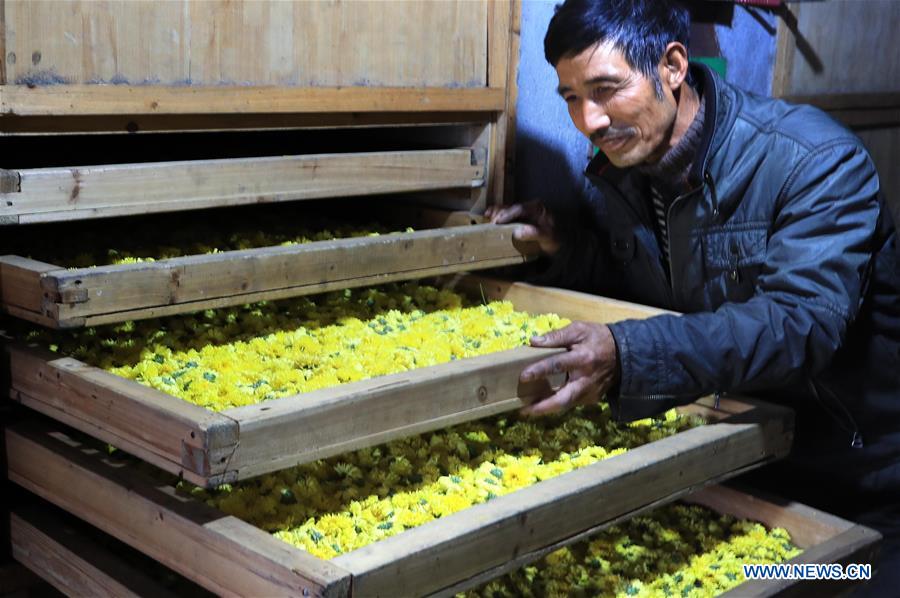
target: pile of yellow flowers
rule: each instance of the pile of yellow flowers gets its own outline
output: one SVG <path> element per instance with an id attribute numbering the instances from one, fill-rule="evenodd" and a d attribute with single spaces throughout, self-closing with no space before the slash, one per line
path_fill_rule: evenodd
<path id="1" fill-rule="evenodd" d="M 700 420 L 670 412 L 658 420 L 645 419 L 625 426 L 612 422 L 607 405 L 582 408 L 564 416 L 530 419 L 502 415 L 314 462 L 209 491 L 184 485 L 182 489 L 227 513 L 273 533 L 279 538 L 322 558 L 330 558 L 538 482 L 577 469 L 700 424 Z"/>
<path id="2" fill-rule="evenodd" d="M 605 596 L 614 597 L 680 597 L 699 598 L 719 595 L 745 581 L 742 569 L 744 563 L 768 564 L 787 561 L 802 552 L 792 544 L 787 530 L 780 528 L 768 530 L 760 524 L 716 513 L 701 507 L 676 504 L 660 508 L 649 514 L 635 517 L 624 523 L 607 529 L 590 539 L 556 551 L 533 565 L 527 566 L 464 594 L 472 598 Z"/>
<path id="3" fill-rule="evenodd" d="M 530 338 L 569 323 L 553 314 L 533 316 L 515 310 L 508 301 L 474 306 L 458 293 L 412 283 L 400 285 L 343 291 L 275 303 L 260 303 L 232 309 L 210 310 L 189 316 L 135 322 L 66 333 L 30 332 L 25 339 L 40 342 L 54 350 L 201 406 L 217 411 L 346 383 L 527 345 Z"/>

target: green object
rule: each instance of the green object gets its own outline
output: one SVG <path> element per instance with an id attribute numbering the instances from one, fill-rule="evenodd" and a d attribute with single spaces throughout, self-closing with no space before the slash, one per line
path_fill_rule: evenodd
<path id="1" fill-rule="evenodd" d="M 693 57 L 692 61 L 706 65 L 719 74 L 722 78 L 726 78 L 727 68 L 727 63 L 725 58 L 721 57 Z"/>

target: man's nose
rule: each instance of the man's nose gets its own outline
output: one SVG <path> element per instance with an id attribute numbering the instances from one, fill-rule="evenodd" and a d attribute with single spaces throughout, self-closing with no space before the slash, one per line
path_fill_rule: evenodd
<path id="1" fill-rule="evenodd" d="M 600 104 L 589 101 L 585 101 L 582 107 L 582 119 L 585 128 L 589 135 L 599 131 L 604 131 L 609 127 L 611 123 L 610 119 L 605 110 Z"/>

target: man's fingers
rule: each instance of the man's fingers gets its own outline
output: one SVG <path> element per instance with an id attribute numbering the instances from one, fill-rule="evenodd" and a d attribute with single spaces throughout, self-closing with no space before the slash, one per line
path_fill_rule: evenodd
<path id="1" fill-rule="evenodd" d="M 545 399 L 521 409 L 522 415 L 533 416 L 551 414 L 561 412 L 577 405 L 581 400 L 582 396 L 590 391 L 590 382 L 585 377 L 577 380 L 571 381 L 558 390 L 555 394 Z"/>
<path id="2" fill-rule="evenodd" d="M 491 218 L 491 222 L 495 224 L 506 224 L 517 220 L 521 218 L 525 211 L 522 204 L 512 204 L 514 205 L 492 211 Z"/>
<path id="3" fill-rule="evenodd" d="M 574 344 L 583 340 L 583 330 L 581 325 L 577 322 L 560 329 L 550 331 L 542 335 L 531 338 L 531 346 L 549 348 L 564 347 L 569 348 Z"/>
<path id="4" fill-rule="evenodd" d="M 521 382 L 530 382 L 536 380 L 571 371 L 577 368 L 585 366 L 584 360 L 584 356 L 577 352 L 568 352 L 552 356 L 530 365 L 523 370 L 520 376 Z"/>

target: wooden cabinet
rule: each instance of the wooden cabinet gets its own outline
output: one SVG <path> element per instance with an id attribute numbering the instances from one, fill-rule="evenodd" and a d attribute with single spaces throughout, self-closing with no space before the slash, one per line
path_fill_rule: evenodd
<path id="1" fill-rule="evenodd" d="M 519 4 L 502 0 L 422 2 L 123 2 L 0 2 L 3 50 L 0 54 L 0 131 L 12 145 L 30 135 L 39 148 L 63 147 L 73 134 L 102 144 L 125 134 L 179 144 L 181 133 L 206 131 L 191 160 L 137 159 L 126 151 L 105 163 L 88 163 L 73 144 L 68 153 L 73 162 L 47 166 L 0 164 L 0 224 L 33 230 L 36 245 L 49 222 L 80 224 L 86 220 L 317 199 L 340 204 L 349 195 L 371 197 L 383 214 L 412 213 L 428 225 L 406 233 L 179 257 L 148 263 L 73 269 L 28 258 L 29 250 L 0 258 L 0 303 L 6 314 L 56 329 L 93 326 L 398 280 L 443 276 L 441 283 L 511 301 L 519 310 L 601 322 L 658 315 L 659 310 L 576 293 L 455 273 L 524 262 L 535 249 L 512 241 L 512 227 L 483 224 L 480 214 L 509 195 L 507 152 L 513 115 Z M 623 518 L 786 455 L 794 432 L 791 412 L 750 400 L 708 398 L 681 410 L 704 415 L 709 423 L 462 511 L 327 561 L 301 551 L 242 521 L 184 497 L 136 469 L 110 463 L 60 424 L 37 416 L 5 431 L 9 479 L 216 593 L 234 595 L 401 595 L 446 592 L 501 573 Z M 27 407 L 202 486 L 220 484 L 513 409 L 540 389 L 518 383 L 522 367 L 554 351 L 526 347 L 215 413 L 69 358 L 10 343 L 9 395 Z M 105 567 L 72 567 L 71 548 L 49 537 L 33 518 L 16 516 L 12 533 L 17 557 L 67 591 L 101 587 L 135 591 L 108 581 Z M 350 132 L 372 147 L 327 151 L 312 144 L 305 151 L 214 157 L 217 134 L 260 130 Z M 813 547 L 843 532 L 849 524 L 834 523 L 806 544 Z M 711 495 L 739 507 L 750 499 L 713 491 Z"/>

